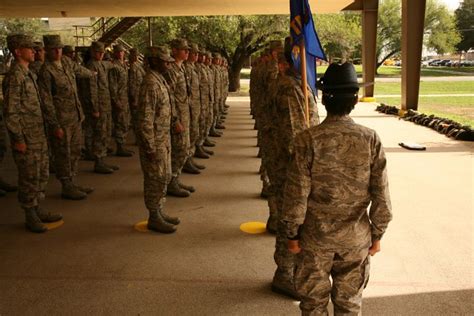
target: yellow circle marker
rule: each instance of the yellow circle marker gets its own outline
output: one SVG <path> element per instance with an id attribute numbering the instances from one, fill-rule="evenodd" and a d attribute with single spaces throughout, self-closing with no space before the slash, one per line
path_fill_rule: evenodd
<path id="1" fill-rule="evenodd" d="M 51 230 L 61 227 L 64 223 L 63 219 L 58 221 L 50 223 L 45 223 L 43 224 L 47 227 L 48 231 Z"/>
<path id="2" fill-rule="evenodd" d="M 360 102 L 366 102 L 370 103 L 369 102 L 371 103 L 376 102 L 376 98 L 374 97 L 364 97 L 360 99 Z"/>
<path id="3" fill-rule="evenodd" d="M 146 220 L 141 222 L 140 222 L 134 225 L 135 230 L 139 231 L 140 232 L 149 232 L 149 228 L 148 230 L 147 225 L 148 221 Z"/>
<path id="4" fill-rule="evenodd" d="M 400 109 L 399 108 L 398 114 L 400 117 L 404 117 L 407 112 L 406 110 Z"/>
<path id="5" fill-rule="evenodd" d="M 262 222 L 248 222 L 240 225 L 240 230 L 246 233 L 253 234 L 258 234 L 266 232 L 266 224 Z"/>

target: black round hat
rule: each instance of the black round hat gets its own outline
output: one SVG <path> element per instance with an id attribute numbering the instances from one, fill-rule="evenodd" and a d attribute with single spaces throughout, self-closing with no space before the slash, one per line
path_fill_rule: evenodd
<path id="1" fill-rule="evenodd" d="M 323 76 L 317 83 L 317 88 L 321 90 L 332 90 L 352 88 L 358 88 L 374 84 L 372 83 L 374 82 L 360 83 L 357 80 L 357 74 L 354 67 L 352 63 L 347 63 L 342 64 L 334 63 L 330 64 L 328 68 Z"/>

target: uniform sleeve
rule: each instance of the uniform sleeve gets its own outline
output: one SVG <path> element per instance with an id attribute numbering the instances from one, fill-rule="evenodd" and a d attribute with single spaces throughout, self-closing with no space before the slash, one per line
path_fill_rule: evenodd
<path id="1" fill-rule="evenodd" d="M 154 132 L 154 125 L 155 109 L 157 98 L 155 91 L 145 84 L 143 84 L 140 90 L 139 105 L 140 109 L 137 113 L 137 131 L 138 137 L 143 144 L 147 153 L 155 152 L 154 145 L 154 141 L 155 137 Z"/>
<path id="2" fill-rule="evenodd" d="M 0 164 L 2 160 L 6 151 L 6 134 L 3 120 L 2 109 L 0 109 Z M 1 102 L 0 104 L 1 106 Z"/>
<path id="3" fill-rule="evenodd" d="M 72 62 L 71 65 L 72 63 L 73 70 L 77 78 L 89 78 L 96 75 L 96 74 L 85 67 L 78 64 L 79 63 Z"/>
<path id="4" fill-rule="evenodd" d="M 285 187 L 283 209 L 281 219 L 286 228 L 287 238 L 294 239 L 298 237 L 299 226 L 303 224 L 306 214 L 308 197 L 311 191 L 311 167 L 313 154 L 311 146 L 310 136 L 308 132 L 303 132 L 296 137 L 294 141 L 294 149 L 287 173 L 287 177 Z"/>
<path id="5" fill-rule="evenodd" d="M 53 90 L 53 79 L 51 74 L 44 66 L 39 74 L 38 85 L 39 91 L 42 101 L 42 106 L 43 114 L 44 118 L 48 125 L 51 129 L 55 130 L 61 127 L 57 118 L 55 106 L 54 105 L 52 92 Z"/>
<path id="6" fill-rule="evenodd" d="M 100 112 L 100 108 L 98 94 L 98 79 L 99 81 L 98 75 L 96 75 L 89 78 L 89 79 L 90 101 L 93 113 L 98 113 Z M 90 71 L 98 73 L 100 71 L 94 66 L 95 65 L 91 63 L 87 65 L 87 69 L 91 70 Z"/>
<path id="7" fill-rule="evenodd" d="M 109 86 L 111 101 L 113 106 L 118 108 L 122 108 L 121 104 L 120 103 L 120 97 L 118 89 L 119 74 L 118 69 L 114 67 L 114 68 L 110 69 L 108 77 L 109 79 Z"/>
<path id="8" fill-rule="evenodd" d="M 4 110 L 3 108 L 5 126 L 10 133 L 13 142 L 18 143 L 25 143 L 25 141 L 22 128 L 20 111 L 21 103 L 21 81 L 14 77 L 10 77 L 3 82 Z"/>
<path id="9" fill-rule="evenodd" d="M 374 131 L 373 149 L 369 190 L 371 197 L 371 204 L 369 212 L 369 216 L 371 223 L 371 229 L 372 241 L 380 240 L 385 232 L 388 225 L 392 218 L 391 205 L 388 183 L 386 165 L 386 160 L 382 144 L 378 136 Z"/>
<path id="10" fill-rule="evenodd" d="M 310 124 L 311 128 L 313 126 L 319 125 L 320 121 L 319 115 L 318 113 L 316 97 L 312 90 L 308 87 L 310 93 L 309 94 L 309 102 L 310 120 Z"/>
<path id="11" fill-rule="evenodd" d="M 128 91 L 129 101 L 131 106 L 136 106 L 136 101 L 137 103 L 136 96 L 138 95 L 139 91 L 139 87 L 137 86 L 138 76 L 137 77 L 138 70 L 131 67 L 130 68 L 128 74 L 129 75 L 128 86 Z"/>

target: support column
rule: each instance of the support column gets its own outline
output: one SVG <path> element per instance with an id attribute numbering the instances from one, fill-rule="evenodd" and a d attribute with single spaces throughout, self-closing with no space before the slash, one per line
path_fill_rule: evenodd
<path id="1" fill-rule="evenodd" d="M 363 78 L 364 82 L 375 82 L 376 60 L 376 42 L 377 34 L 378 0 L 363 1 L 362 22 L 362 38 L 363 42 L 362 49 L 362 56 Z M 374 85 L 364 87 L 363 98 L 370 98 L 374 96 Z"/>
<path id="2" fill-rule="evenodd" d="M 426 4 L 426 0 L 402 0 L 402 83 L 402 91 L 401 106 L 402 110 L 406 110 L 410 109 L 417 110 L 418 106 L 420 77 L 424 25 Z"/>
<path id="3" fill-rule="evenodd" d="M 151 17 L 148 17 L 148 46 L 153 46 L 152 33 Z"/>

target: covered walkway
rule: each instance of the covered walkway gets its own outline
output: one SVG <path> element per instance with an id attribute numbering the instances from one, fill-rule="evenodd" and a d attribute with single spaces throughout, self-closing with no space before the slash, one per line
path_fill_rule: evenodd
<path id="1" fill-rule="evenodd" d="M 25 232 L 22 215 L 14 193 L 0 199 L 0 315 L 49 315 L 54 314 L 89 315 L 299 315 L 296 302 L 272 293 L 269 288 L 274 269 L 273 256 L 274 236 L 266 234 L 250 235 L 239 231 L 239 224 L 250 221 L 265 221 L 267 216 L 266 201 L 259 197 L 260 187 L 255 131 L 249 113 L 248 98 L 229 98 L 230 109 L 224 136 L 217 140 L 216 155 L 204 163 L 208 168 L 199 176 L 184 175 L 182 181 L 196 186 L 197 192 L 189 199 L 168 198 L 166 208 L 170 214 L 180 216 L 182 221 L 175 235 L 136 232 L 132 225 L 147 218 L 142 195 L 142 176 L 137 156 L 130 158 L 109 158 L 121 166 L 121 171 L 109 176 L 100 176 L 92 173 L 92 163 L 82 162 L 78 182 L 93 185 L 97 190 L 85 201 L 73 202 L 60 200 L 60 185 L 51 176 L 45 208 L 63 213 L 66 222 L 62 227 L 41 235 Z M 426 128 L 375 112 L 373 104 L 359 104 L 353 114 L 356 121 L 376 129 L 384 143 L 388 158 L 394 218 L 382 243 L 382 252 L 373 258 L 371 280 L 365 293 L 364 315 L 467 315 L 473 312 L 473 255 L 473 154 L 474 144 L 455 141 Z M 411 140 L 427 145 L 427 152 L 408 151 L 399 147 L 397 142 Z M 10 156 L 1 171 L 11 182 L 15 181 L 16 171 Z"/>

